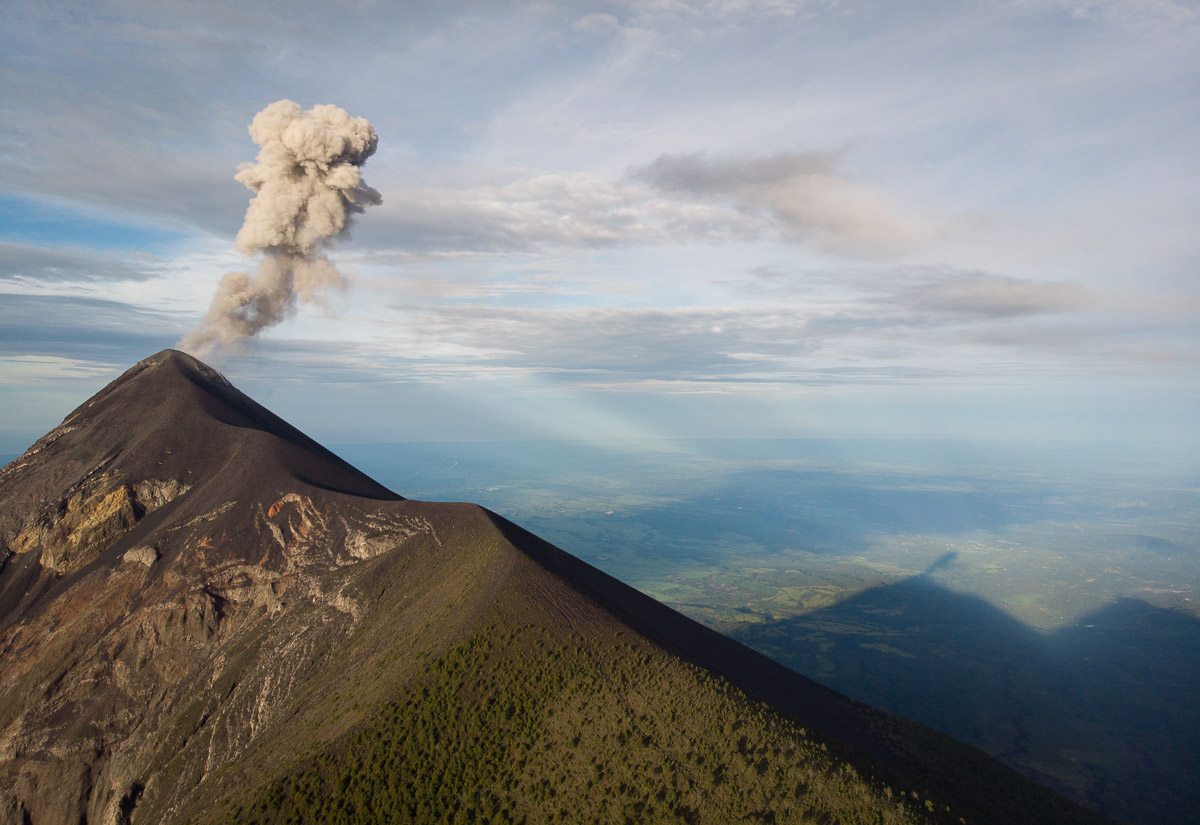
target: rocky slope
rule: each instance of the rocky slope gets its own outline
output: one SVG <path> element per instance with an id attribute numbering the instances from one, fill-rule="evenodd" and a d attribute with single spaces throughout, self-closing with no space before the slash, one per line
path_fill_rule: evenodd
<path id="1" fill-rule="evenodd" d="M 182 353 L 167 351 L 138 363 L 0 472 L 0 824 L 291 821 L 651 821 L 1090 822 L 1092 816 L 960 743 L 837 695 L 690 621 L 479 507 L 406 501 L 363 475 L 233 388 L 220 374 Z"/>

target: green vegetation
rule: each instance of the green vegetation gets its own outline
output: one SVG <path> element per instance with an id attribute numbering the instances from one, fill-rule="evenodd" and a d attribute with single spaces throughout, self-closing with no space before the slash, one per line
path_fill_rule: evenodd
<path id="1" fill-rule="evenodd" d="M 918 793 L 898 793 L 864 777 L 787 719 L 721 681 L 645 643 L 524 626 L 505 631 L 489 628 L 432 661 L 407 693 L 383 704 L 365 723 L 269 784 L 256 798 L 228 811 L 226 823 L 257 823 L 564 822 L 780 822 L 898 823 L 924 821 L 935 806 L 943 819 L 958 821 Z"/>

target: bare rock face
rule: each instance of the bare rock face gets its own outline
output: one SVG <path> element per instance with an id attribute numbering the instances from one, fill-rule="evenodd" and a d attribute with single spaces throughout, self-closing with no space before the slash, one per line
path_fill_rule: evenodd
<path id="1" fill-rule="evenodd" d="M 152 797 L 162 809 L 244 751 L 283 711 L 299 678 L 355 627 L 363 612 L 342 569 L 433 532 L 427 518 L 373 510 L 402 500 L 347 465 L 232 388 L 218 373 L 180 353 L 168 351 L 140 363 L 80 408 L 0 474 L 0 823 L 124 823 Z"/>
<path id="2" fill-rule="evenodd" d="M 189 487 L 176 480 L 145 479 L 131 484 L 121 482 L 117 474 L 107 473 L 85 478 L 70 490 L 65 498 L 53 504 L 8 542 L 12 554 L 40 552 L 40 565 L 59 575 L 80 569 L 123 536 L 142 518 L 186 491 Z"/>

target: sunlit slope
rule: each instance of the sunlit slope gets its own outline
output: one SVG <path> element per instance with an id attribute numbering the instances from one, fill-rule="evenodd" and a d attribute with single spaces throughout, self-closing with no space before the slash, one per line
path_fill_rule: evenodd
<path id="1" fill-rule="evenodd" d="M 752 814 L 787 822 L 824 811 L 836 821 L 923 821 L 888 796 L 883 784 L 867 782 L 806 732 L 710 673 L 665 651 L 510 544 L 478 508 L 409 504 L 405 508 L 454 518 L 437 543 L 410 547 L 406 560 L 374 559 L 353 597 L 374 602 L 373 615 L 296 690 L 297 713 L 238 761 L 225 767 L 179 808 L 203 813 L 195 822 L 342 821 L 346 822 L 471 821 L 643 821 L 662 817 L 726 823 Z"/>
<path id="2" fill-rule="evenodd" d="M 370 561 L 355 597 L 376 604 L 371 616 L 298 691 L 300 707 L 281 732 L 265 737 L 248 757 L 219 771 L 183 808 L 205 810 L 196 822 L 686 821 L 871 822 L 1086 822 L 1091 817 L 977 752 L 926 729 L 846 701 L 697 625 L 476 507 L 405 502 L 405 512 L 432 518 L 453 513 L 438 543 L 415 543 L 403 561 L 387 556 Z M 734 685 L 778 675 L 777 694 L 791 696 L 788 715 Z M 827 734 L 835 729 L 855 738 L 856 747 Z M 868 756 L 866 751 L 885 756 L 889 767 Z"/>
<path id="3" fill-rule="evenodd" d="M 165 352 L 131 369 L 0 474 L 0 593 L 0 823 L 56 823 L 572 821 L 1089 822 L 1092 816 L 954 740 L 844 698 L 699 625 L 475 505 L 407 502 L 371 481 L 229 386 L 218 374 L 183 354 Z"/>

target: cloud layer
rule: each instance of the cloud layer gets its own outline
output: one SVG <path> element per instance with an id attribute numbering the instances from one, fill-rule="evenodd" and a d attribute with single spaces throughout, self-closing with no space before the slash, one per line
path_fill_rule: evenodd
<path id="1" fill-rule="evenodd" d="M 634 173 L 659 189 L 701 200 L 729 203 L 742 210 L 767 215 L 786 239 L 813 243 L 822 250 L 854 256 L 891 255 L 911 251 L 931 234 L 923 222 L 897 214 L 878 194 L 835 174 L 840 155 L 824 151 L 731 159 L 709 159 L 705 154 L 663 155 Z"/>
<path id="2" fill-rule="evenodd" d="M 471 188 L 401 188 L 365 238 L 376 246 L 389 240 L 410 251 L 447 256 L 485 252 L 506 253 L 544 248 L 587 249 L 606 247 L 759 241 L 790 243 L 836 257 L 863 258 L 894 257 L 917 250 L 933 233 L 925 221 L 901 214 L 870 188 L 839 175 L 837 153 L 793 153 L 711 160 L 702 153 L 662 156 L 618 176 L 510 170 L 498 181 L 488 181 Z"/>
<path id="3" fill-rule="evenodd" d="M 205 316 L 219 274 L 249 267 L 236 252 L 264 258 L 260 270 L 227 276 L 196 349 L 276 326 L 221 367 L 299 377 L 374 387 L 388 403 L 407 403 L 401 386 L 448 400 L 423 420 L 503 419 L 494 400 L 508 392 L 514 418 L 547 386 L 580 396 L 538 419 L 573 421 L 592 393 L 640 392 L 646 414 L 687 427 L 706 399 L 728 392 L 747 400 L 742 415 L 802 387 L 851 402 L 886 388 L 879 410 L 935 408 L 943 392 L 1005 388 L 1010 409 L 1039 414 L 1039 395 L 1086 384 L 1096 396 L 1141 398 L 1147 384 L 1182 398 L 1200 397 L 1197 248 L 1200 108 L 1200 25 L 1194 3 L 1042 0 L 904 8 L 877 0 L 616 0 L 612 2 L 372 3 L 266 2 L 198 6 L 113 2 L 83 6 L 11 0 L 0 35 L 0 300 L 9 322 L 3 354 L 24 359 L 49 357 L 114 366 L 172 342 Z M 378 199 L 354 174 L 372 140 L 362 127 L 350 139 L 297 123 L 309 104 L 334 101 L 385 137 L 370 159 L 369 181 L 385 198 L 337 249 L 338 272 L 324 256 L 358 209 Z M 244 125 L 271 100 L 301 100 L 273 117 L 250 138 Z M 667 401 L 687 392 L 699 399 L 684 415 Z M 230 173 L 260 150 L 258 166 L 238 173 L 255 201 Z M 345 127 L 358 119 L 328 110 Z M 359 161 L 338 166 L 344 148 Z"/>

